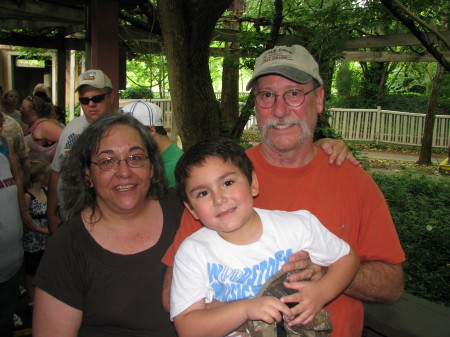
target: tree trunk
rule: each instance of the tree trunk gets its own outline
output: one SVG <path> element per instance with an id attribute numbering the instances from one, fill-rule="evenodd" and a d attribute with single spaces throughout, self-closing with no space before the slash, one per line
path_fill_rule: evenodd
<path id="1" fill-rule="evenodd" d="M 380 105 L 381 99 L 384 95 L 385 85 L 387 78 L 386 74 L 387 70 L 387 64 L 384 62 L 360 62 L 361 66 L 363 70 L 363 74 L 365 81 L 364 85 L 361 89 L 361 96 L 366 100 L 366 104 L 370 107 L 370 106 L 375 107 Z"/>
<path id="2" fill-rule="evenodd" d="M 231 128 L 236 122 L 239 116 L 239 66 L 240 58 L 238 54 L 232 52 L 240 49 L 240 42 L 233 42 L 229 43 L 225 42 L 226 44 L 225 49 L 227 54 L 223 59 L 222 87 L 221 104 L 222 120 L 227 125 L 227 129 Z M 241 17 L 245 8 L 245 0 L 235 0 L 229 9 L 236 17 Z M 239 30 L 239 21 L 231 21 L 223 25 L 225 29 Z"/>
<path id="3" fill-rule="evenodd" d="M 439 91 L 442 80 L 443 70 L 443 66 L 438 63 L 436 67 L 436 71 L 431 92 L 429 98 L 427 111 L 425 121 L 423 136 L 421 142 L 421 149 L 418 161 L 417 162 L 418 165 L 430 165 L 431 163 L 432 146 L 433 132 L 435 121 L 437 102 L 438 104 Z"/>
<path id="4" fill-rule="evenodd" d="M 253 89 L 252 89 L 240 114 L 231 132 L 231 137 L 235 138 L 239 138 L 242 134 L 246 124 L 253 112 L 255 103 L 254 100 Z M 274 5 L 274 17 L 270 33 L 270 37 L 269 41 L 266 46 L 266 50 L 273 48 L 277 43 L 281 26 L 283 19 L 283 0 L 275 0 Z"/>
<path id="5" fill-rule="evenodd" d="M 254 100 L 253 89 L 252 89 L 243 108 L 242 107 L 241 113 L 233 128 L 231 132 L 231 137 L 234 138 L 239 139 L 241 136 L 245 127 L 245 126 L 252 114 L 254 109 Z"/>
<path id="6" fill-rule="evenodd" d="M 219 136 L 219 104 L 215 97 L 209 70 L 209 47 L 216 23 L 224 11 L 229 7 L 233 0 L 198 0 L 194 1 L 178 0 L 158 0 L 158 10 L 161 23 L 162 33 L 167 60 L 170 87 L 174 118 L 183 144 L 183 148 L 188 148 L 198 141 Z"/>
<path id="7" fill-rule="evenodd" d="M 233 126 L 239 117 L 239 57 L 232 54 L 229 54 L 223 58 L 222 88 L 221 105 L 222 117 L 223 121 L 227 126 L 229 128 Z M 231 43 L 227 51 L 230 52 L 230 49 L 235 49 L 235 45 L 239 46 L 239 43 Z"/>

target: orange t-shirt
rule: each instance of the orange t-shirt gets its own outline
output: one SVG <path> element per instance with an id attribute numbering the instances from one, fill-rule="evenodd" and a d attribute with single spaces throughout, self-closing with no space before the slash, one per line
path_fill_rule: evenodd
<path id="1" fill-rule="evenodd" d="M 318 148 L 317 155 L 305 166 L 297 168 L 286 168 L 270 165 L 260 154 L 258 145 L 246 151 L 254 165 L 260 188 L 259 194 L 255 199 L 255 207 L 266 209 L 291 211 L 305 209 L 313 214 L 332 232 L 350 244 L 361 261 L 382 261 L 393 264 L 399 264 L 406 259 L 384 197 L 373 179 L 362 169 L 344 161 L 342 167 L 328 164 L 328 156 Z M 364 315 L 362 302 L 345 295 L 341 295 L 325 308 L 330 311 L 333 328 L 332 337 L 360 337 L 362 333 Z M 183 240 L 201 227 L 200 222 L 194 220 L 186 210 L 182 218 L 180 227 L 173 243 L 162 260 L 167 265 L 172 266 L 176 251 Z"/>

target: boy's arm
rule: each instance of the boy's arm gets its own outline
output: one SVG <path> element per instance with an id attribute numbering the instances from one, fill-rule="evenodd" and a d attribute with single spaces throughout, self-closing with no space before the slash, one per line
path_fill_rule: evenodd
<path id="1" fill-rule="evenodd" d="M 299 304 L 292 308 L 292 312 L 296 318 L 288 323 L 291 326 L 310 323 L 323 306 L 332 300 L 345 290 L 352 281 L 358 270 L 359 264 L 359 260 L 355 252 L 351 249 L 349 254 L 342 257 L 330 266 L 324 276 L 317 281 L 293 282 L 284 282 L 286 288 L 298 290 L 297 293 L 281 298 L 284 303 L 298 302 Z"/>
<path id="2" fill-rule="evenodd" d="M 203 298 L 199 301 L 174 318 L 174 323 L 179 337 L 222 337 L 236 330 L 249 320 L 260 320 L 270 324 L 276 321 L 280 322 L 284 316 L 293 318 L 292 313 L 290 309 L 277 298 L 266 296 L 225 303 L 218 307 L 211 309 L 207 309 Z"/>

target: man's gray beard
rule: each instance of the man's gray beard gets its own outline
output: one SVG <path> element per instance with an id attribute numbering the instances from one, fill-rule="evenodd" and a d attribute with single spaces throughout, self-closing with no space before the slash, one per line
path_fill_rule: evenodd
<path id="1" fill-rule="evenodd" d="M 295 149 L 299 147 L 308 139 L 314 137 L 310 127 L 304 122 L 298 119 L 294 118 L 283 118 L 279 119 L 273 118 L 274 119 L 267 120 L 261 131 L 261 137 L 264 142 L 270 147 L 275 149 L 280 152 L 288 152 Z M 299 126 L 301 130 L 301 134 L 299 138 L 295 144 L 288 148 L 280 148 L 273 144 L 268 134 L 270 128 L 279 124 L 284 125 L 291 126 L 295 125 Z"/>

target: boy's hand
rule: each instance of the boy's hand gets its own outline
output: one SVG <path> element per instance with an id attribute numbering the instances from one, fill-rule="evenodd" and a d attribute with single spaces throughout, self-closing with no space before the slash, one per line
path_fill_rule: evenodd
<path id="1" fill-rule="evenodd" d="M 325 299 L 323 298 L 321 290 L 317 283 L 313 282 L 284 282 L 284 286 L 287 288 L 297 290 L 298 292 L 281 298 L 280 300 L 284 303 L 299 303 L 290 309 L 296 318 L 291 320 L 285 319 L 289 326 L 293 326 L 301 324 L 304 325 L 311 323 L 314 319 L 317 313 L 322 309 L 325 304 Z"/>
<path id="2" fill-rule="evenodd" d="M 278 299 L 274 297 L 270 296 L 263 296 L 245 300 L 246 303 L 245 312 L 247 316 L 247 320 L 257 320 L 266 322 L 267 324 L 271 324 L 275 322 L 280 322 L 284 318 L 289 321 L 294 318 L 294 316 L 291 310 L 287 305 L 283 303 Z"/>

